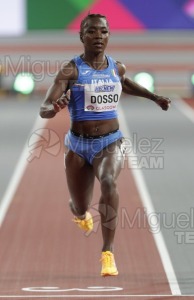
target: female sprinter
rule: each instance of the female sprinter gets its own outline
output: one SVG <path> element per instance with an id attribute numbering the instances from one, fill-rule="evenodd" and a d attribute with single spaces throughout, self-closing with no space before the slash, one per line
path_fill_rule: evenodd
<path id="1" fill-rule="evenodd" d="M 86 231 L 92 230 L 93 226 L 93 222 L 92 217 L 88 210 L 92 199 L 92 195 L 95 176 L 100 183 L 101 189 L 101 196 L 99 204 L 99 210 L 101 217 L 101 222 L 103 242 L 101 258 L 102 263 L 101 276 L 119 275 L 115 262 L 113 251 L 113 245 L 117 220 L 117 214 L 119 197 L 116 184 L 116 181 L 121 170 L 122 162 L 122 147 L 123 140 L 117 117 L 117 106 L 122 91 L 125 93 L 150 99 L 158 105 L 164 110 L 167 110 L 170 104 L 170 99 L 152 93 L 146 89 L 125 77 L 125 67 L 122 63 L 117 61 L 104 53 L 109 40 L 109 26 L 105 16 L 98 14 L 89 14 L 82 20 L 80 28 L 80 39 L 83 44 L 84 52 L 79 56 L 74 58 L 60 70 L 48 91 L 45 100 L 40 109 L 40 116 L 43 118 L 52 118 L 62 109 L 67 105 L 69 110 L 71 121 L 70 129 L 65 138 L 65 145 L 68 149 L 65 160 L 66 168 L 66 177 L 69 190 L 71 196 L 70 207 L 75 221 L 79 227 Z M 106 221 L 111 222 L 111 226 L 106 226 Z"/>

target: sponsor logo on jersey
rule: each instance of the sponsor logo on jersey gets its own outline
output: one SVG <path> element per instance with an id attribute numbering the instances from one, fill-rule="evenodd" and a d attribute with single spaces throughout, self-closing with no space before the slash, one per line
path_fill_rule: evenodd
<path id="1" fill-rule="evenodd" d="M 108 78 L 111 76 L 108 74 L 101 74 L 97 73 L 96 75 L 95 73 L 91 75 L 93 76 L 91 77 L 104 78 Z"/>
<path id="2" fill-rule="evenodd" d="M 115 86 L 113 85 L 102 85 L 100 86 L 96 86 L 94 91 L 98 93 L 101 92 L 113 92 L 115 88 Z"/>
<path id="3" fill-rule="evenodd" d="M 85 70 L 87 71 L 82 71 L 82 75 L 89 75 L 90 71 L 91 70 Z"/>

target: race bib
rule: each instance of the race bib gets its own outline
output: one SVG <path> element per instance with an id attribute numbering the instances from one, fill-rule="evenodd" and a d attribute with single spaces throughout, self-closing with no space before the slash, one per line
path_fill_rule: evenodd
<path id="1" fill-rule="evenodd" d="M 85 96 L 84 101 L 84 110 L 86 111 L 90 111 L 99 112 L 116 110 L 120 97 L 122 88 L 120 82 L 111 82 L 113 83 L 93 84 L 85 84 L 84 91 Z"/>

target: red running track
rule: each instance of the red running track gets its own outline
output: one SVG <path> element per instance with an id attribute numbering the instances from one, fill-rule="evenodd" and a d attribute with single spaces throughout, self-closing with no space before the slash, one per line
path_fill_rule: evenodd
<path id="1" fill-rule="evenodd" d="M 10 206 L 0 230 L 0 298 L 25 299 L 54 299 L 63 298 L 70 299 L 74 298 L 91 299 L 176 299 L 180 297 L 170 297 L 171 293 L 158 251 L 143 212 L 143 207 L 131 171 L 127 166 L 123 169 L 118 181 L 118 186 L 120 193 L 120 199 L 119 220 L 115 243 L 115 255 L 120 276 L 101 278 L 100 273 L 100 258 L 102 241 L 99 220 L 96 209 L 100 193 L 98 183 L 96 183 L 91 211 L 95 217 L 95 231 L 87 237 L 72 221 L 72 216 L 68 207 L 69 194 L 66 183 L 63 161 L 63 138 L 69 127 L 69 118 L 63 111 L 53 119 L 48 121 L 44 127 L 56 133 L 61 141 L 56 142 L 56 147 L 61 147 L 58 154 L 53 150 L 48 153 L 48 146 L 39 154 L 39 158 L 35 157 L 31 162 L 27 162 L 27 167 L 14 195 Z M 128 220 L 134 220 L 136 213 L 141 217 L 131 225 Z"/>

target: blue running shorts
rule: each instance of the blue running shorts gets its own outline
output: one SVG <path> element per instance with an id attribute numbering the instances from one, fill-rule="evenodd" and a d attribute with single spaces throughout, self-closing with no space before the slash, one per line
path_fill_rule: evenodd
<path id="1" fill-rule="evenodd" d="M 105 148 L 112 143 L 122 138 L 123 138 L 123 136 L 120 130 L 117 130 L 108 134 L 97 137 L 88 137 L 78 136 L 70 130 L 69 130 L 65 137 L 65 146 L 80 156 L 89 163 L 92 164 L 92 162 L 94 158 L 101 150 Z"/>

